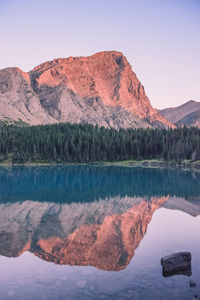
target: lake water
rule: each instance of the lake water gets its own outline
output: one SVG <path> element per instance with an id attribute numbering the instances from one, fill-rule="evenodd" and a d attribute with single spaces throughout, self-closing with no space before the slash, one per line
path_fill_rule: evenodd
<path id="1" fill-rule="evenodd" d="M 85 166 L 27 167 L 16 167 L 0 167 L 0 300 L 9 299 L 142 299 L 191 299 L 195 293 L 200 299 L 200 173 L 192 171 L 167 169 Z M 162 274 L 161 257 L 180 251 L 190 251 L 192 255 L 192 276 L 176 275 L 165 278 Z M 196 287 L 191 288 L 189 284 L 191 279 L 196 282 Z"/>

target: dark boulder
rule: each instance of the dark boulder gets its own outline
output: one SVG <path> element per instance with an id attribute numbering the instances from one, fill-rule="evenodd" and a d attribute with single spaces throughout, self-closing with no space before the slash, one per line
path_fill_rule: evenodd
<path id="1" fill-rule="evenodd" d="M 174 253 L 168 256 L 161 258 L 161 264 L 163 268 L 162 270 L 163 272 L 163 276 L 166 277 L 172 276 L 175 275 L 182 275 L 191 276 L 192 272 L 191 271 L 191 253 L 189 252 L 177 252 L 179 253 Z"/>

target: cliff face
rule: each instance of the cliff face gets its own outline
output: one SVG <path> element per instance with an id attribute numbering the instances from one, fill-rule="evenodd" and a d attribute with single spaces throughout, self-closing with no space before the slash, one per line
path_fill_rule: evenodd
<path id="1" fill-rule="evenodd" d="M 114 51 L 101 52 L 89 57 L 73 57 L 61 59 L 57 59 L 40 65 L 28 73 L 24 73 L 20 70 L 16 68 L 9 68 L 0 71 L 0 96 L 1 108 L 0 119 L 5 119 L 5 117 L 16 120 L 21 120 L 30 124 L 43 124 L 56 122 L 87 123 L 97 124 L 102 126 L 118 128 L 123 127 L 175 127 L 172 123 L 168 121 L 155 110 L 151 105 L 145 93 L 144 88 L 131 68 L 129 63 L 122 53 Z"/>

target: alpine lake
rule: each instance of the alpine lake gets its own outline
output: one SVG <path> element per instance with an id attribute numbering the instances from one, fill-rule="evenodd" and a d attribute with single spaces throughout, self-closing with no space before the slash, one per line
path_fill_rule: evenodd
<path id="1" fill-rule="evenodd" d="M 76 165 L 78 166 L 20 166 L 0 167 L 0 300 L 15 299 L 20 300 L 63 299 L 155 299 L 185 300 L 193 299 L 194 295 L 200 299 L 200 172 L 180 169 L 129 167 Z M 162 269 L 161 258 L 170 254 L 184 251 L 190 252 L 192 257 L 190 274 L 172 274 L 166 277 Z M 196 283 L 195 287 L 190 287 L 190 279 Z"/>

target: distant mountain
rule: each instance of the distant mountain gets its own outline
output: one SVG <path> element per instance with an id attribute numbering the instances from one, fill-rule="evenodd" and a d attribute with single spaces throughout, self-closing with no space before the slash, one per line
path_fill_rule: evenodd
<path id="1" fill-rule="evenodd" d="M 159 113 L 164 117 L 175 124 L 175 125 L 180 126 L 186 125 L 187 126 L 196 126 L 200 128 L 200 102 L 195 101 L 191 100 L 192 101 L 189 101 L 180 106 L 176 107 L 169 108 L 161 110 L 159 110 Z"/>
<path id="2" fill-rule="evenodd" d="M 16 121 L 24 122 L 31 125 L 42 124 L 47 124 L 59 122 L 82 123 L 90 123 L 96 125 L 118 128 L 137 127 L 174 127 L 174 125 L 159 114 L 159 112 L 151 106 L 150 102 L 145 93 L 144 88 L 129 64 L 127 60 L 122 53 L 114 51 L 106 51 L 87 57 L 73 57 L 56 59 L 44 63 L 38 66 L 28 73 L 23 72 L 18 68 L 7 68 L 0 71 L 0 120 L 5 122 Z"/>
<path id="3" fill-rule="evenodd" d="M 196 111 L 187 115 L 183 118 L 179 120 L 176 124 L 177 126 L 181 126 L 185 125 L 190 126 L 194 126 L 200 128 L 200 110 L 199 110 L 197 111 Z"/>

